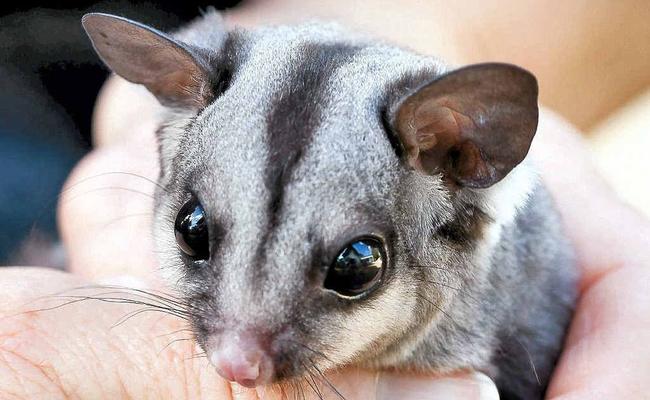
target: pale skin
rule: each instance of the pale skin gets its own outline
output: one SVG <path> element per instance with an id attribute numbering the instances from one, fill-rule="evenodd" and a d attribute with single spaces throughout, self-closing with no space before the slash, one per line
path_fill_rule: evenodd
<path id="1" fill-rule="evenodd" d="M 250 399 L 279 397 L 269 390 L 245 390 L 227 383 L 201 358 L 191 358 L 197 351 L 189 340 L 166 345 L 174 339 L 188 337 L 186 333 L 168 334 L 183 328 L 182 320 L 158 314 L 142 314 L 111 330 L 111 326 L 135 308 L 125 305 L 84 302 L 44 312 L 23 312 L 58 304 L 51 299 L 35 298 L 91 283 L 142 284 L 149 288 L 161 287 L 151 243 L 149 216 L 154 185 L 136 177 L 117 174 L 97 176 L 109 172 L 130 172 L 154 179 L 157 175 L 157 159 L 154 133 L 157 105 L 149 93 L 113 77 L 106 85 L 97 104 L 95 118 L 95 150 L 80 163 L 68 181 L 69 190 L 60 202 L 59 221 L 69 258 L 69 274 L 31 267 L 0 269 L 0 290 L 4 300 L 0 305 L 0 398 L 91 398 Z M 577 131 L 554 114 L 543 110 L 532 154 L 560 208 L 568 233 L 577 250 L 581 271 L 580 298 L 565 348 L 547 395 L 552 399 L 639 398 L 647 394 L 650 371 L 650 281 L 650 223 L 620 201 L 595 173 Z M 350 399 L 373 399 L 392 394 L 394 398 L 425 398 L 422 393 L 446 393 L 446 398 L 473 399 L 485 398 L 485 385 L 473 375 L 464 372 L 451 377 L 409 376 L 353 369 L 330 375 L 335 385 Z M 439 46 L 442 55 L 461 52 L 463 38 Z M 231 15 L 230 21 L 245 22 L 256 13 Z M 337 398 L 324 388 L 325 397 Z M 304 394 L 313 396 L 308 386 Z"/>

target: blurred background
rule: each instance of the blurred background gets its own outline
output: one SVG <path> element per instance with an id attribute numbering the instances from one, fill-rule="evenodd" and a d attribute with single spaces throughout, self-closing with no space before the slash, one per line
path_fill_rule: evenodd
<path id="1" fill-rule="evenodd" d="M 650 216 L 650 158 L 646 154 L 650 147 L 650 1 L 646 0 L 491 0 L 477 1 L 405 0 L 400 2 L 384 0 L 350 2 L 341 0 L 311 1 L 299 0 L 245 1 L 242 7 L 251 11 L 238 20 L 246 26 L 277 20 L 292 21 L 311 16 L 338 19 L 355 28 L 383 36 L 423 52 L 439 54 L 457 64 L 494 60 L 517 63 L 533 71 L 540 81 L 541 101 L 581 129 L 593 151 L 594 160 L 607 180 L 626 201 Z M 61 2 L 25 0 L 0 4 L 0 264 L 62 264 L 64 259 L 57 247 L 55 216 L 57 196 L 66 177 L 77 161 L 92 148 L 91 121 L 95 98 L 108 73 L 96 57 L 81 28 L 80 19 L 85 12 L 98 11 L 118 14 L 167 30 L 192 19 L 208 6 L 223 10 L 237 6 L 240 1 L 90 1 L 72 0 Z M 29 249 L 50 246 L 51 250 L 43 260 L 34 259 Z M 464 43 L 461 50 L 444 47 L 451 37 Z M 447 24 L 431 24 L 431 16 L 446 13 Z M 421 32 L 436 32 L 434 40 Z"/>

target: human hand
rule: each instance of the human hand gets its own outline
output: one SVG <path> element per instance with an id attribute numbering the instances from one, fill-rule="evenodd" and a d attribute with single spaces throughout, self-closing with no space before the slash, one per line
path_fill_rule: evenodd
<path id="1" fill-rule="evenodd" d="M 622 202 L 596 173 L 581 137 L 565 122 L 551 113 L 543 112 L 531 154 L 541 169 L 542 176 L 558 204 L 566 230 L 575 247 L 581 274 L 579 300 L 563 351 L 547 393 L 548 398 L 570 400 L 623 398 L 638 399 L 647 397 L 649 388 L 647 378 L 650 374 L 650 350 L 646 344 L 650 337 L 650 222 L 643 216 Z"/>

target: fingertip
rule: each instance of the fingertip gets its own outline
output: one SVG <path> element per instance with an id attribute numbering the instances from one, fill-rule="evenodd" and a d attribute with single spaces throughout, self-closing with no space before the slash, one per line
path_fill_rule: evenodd
<path id="1" fill-rule="evenodd" d="M 472 373 L 472 379 L 476 382 L 479 389 L 479 399 L 484 400 L 499 400 L 500 396 L 498 390 L 494 381 L 484 374 L 476 371 Z"/>

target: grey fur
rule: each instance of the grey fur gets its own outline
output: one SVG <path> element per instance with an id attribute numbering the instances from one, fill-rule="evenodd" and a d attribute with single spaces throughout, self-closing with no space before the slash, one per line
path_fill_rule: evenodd
<path id="1" fill-rule="evenodd" d="M 492 188 L 449 190 L 440 175 L 427 176 L 406 167 L 399 157 L 399 143 L 392 135 L 386 114 L 400 97 L 449 70 L 441 61 L 347 33 L 338 26 L 316 23 L 226 33 L 218 14 L 210 12 L 175 36 L 207 60 L 226 60 L 230 76 L 229 86 L 202 109 L 174 109 L 160 131 L 163 190 L 156 192 L 155 231 L 161 264 L 173 284 L 200 312 L 192 319 L 198 342 L 205 347 L 216 332 L 255 329 L 275 338 L 277 380 L 301 375 L 305 358 L 324 370 L 356 363 L 374 368 L 399 368 L 442 372 L 462 368 L 482 370 L 497 381 L 503 398 L 541 399 L 558 354 L 575 298 L 574 261 L 551 201 L 526 161 Z M 344 300 L 322 289 L 325 271 L 341 246 L 354 237 L 371 233 L 386 239 L 390 262 L 383 283 L 364 299 Z M 173 225 L 178 210 L 193 192 L 205 207 L 212 232 L 210 261 L 197 264 L 183 258 L 175 245 Z M 211 62 L 216 82 L 225 65 Z"/>

